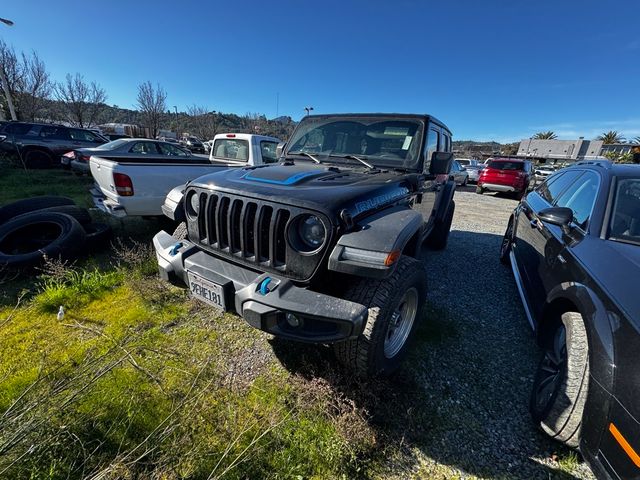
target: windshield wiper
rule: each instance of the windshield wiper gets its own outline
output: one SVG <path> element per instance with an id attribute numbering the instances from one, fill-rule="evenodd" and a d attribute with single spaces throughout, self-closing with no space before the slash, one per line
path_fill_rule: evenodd
<path id="1" fill-rule="evenodd" d="M 343 155 L 335 154 L 330 154 L 327 156 L 332 157 L 336 157 L 348 159 L 354 159 L 358 161 L 367 167 L 372 170 L 376 170 L 377 168 L 362 158 L 358 156 L 350 154 L 341 154 Z"/>
<path id="2" fill-rule="evenodd" d="M 317 164 L 321 164 L 322 162 L 312 155 L 307 152 L 303 151 L 297 151 L 293 152 L 287 152 L 287 155 L 296 155 L 305 156 L 309 158 Z"/>

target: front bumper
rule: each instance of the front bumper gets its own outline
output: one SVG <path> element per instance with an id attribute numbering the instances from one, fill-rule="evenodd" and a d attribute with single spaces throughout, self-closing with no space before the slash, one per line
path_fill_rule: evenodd
<path id="1" fill-rule="evenodd" d="M 362 332 L 369 311 L 363 305 L 297 286 L 288 279 L 252 270 L 236 265 L 203 251 L 187 240 L 178 240 L 162 230 L 153 239 L 160 275 L 164 280 L 189 285 L 188 271 L 221 286 L 227 307 L 245 319 L 251 326 L 277 336 L 312 343 L 331 343 L 356 337 Z M 299 324 L 294 327 L 287 319 L 294 315 Z"/>

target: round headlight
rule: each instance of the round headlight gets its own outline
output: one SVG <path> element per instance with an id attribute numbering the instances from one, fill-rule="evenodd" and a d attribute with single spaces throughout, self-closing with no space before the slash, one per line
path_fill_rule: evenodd
<path id="1" fill-rule="evenodd" d="M 318 217 L 311 215 L 301 220 L 298 225 L 298 232 L 300 238 L 306 246 L 314 250 L 320 247 L 324 242 L 326 235 L 325 227 Z"/>
<path id="2" fill-rule="evenodd" d="M 198 215 L 200 205 L 200 201 L 199 196 L 197 193 L 192 193 L 189 198 L 188 203 L 188 211 L 189 215 L 194 216 L 194 217 Z"/>

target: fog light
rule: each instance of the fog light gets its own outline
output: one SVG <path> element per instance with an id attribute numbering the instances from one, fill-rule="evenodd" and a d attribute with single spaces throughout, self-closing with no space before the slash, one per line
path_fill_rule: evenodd
<path id="1" fill-rule="evenodd" d="M 291 313 L 286 313 L 285 318 L 288 324 L 292 327 L 297 327 L 300 325 L 300 321 L 297 316 Z"/>

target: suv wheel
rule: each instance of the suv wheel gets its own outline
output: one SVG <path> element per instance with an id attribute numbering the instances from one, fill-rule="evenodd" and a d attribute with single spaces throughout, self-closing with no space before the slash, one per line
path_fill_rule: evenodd
<path id="1" fill-rule="evenodd" d="M 369 377 L 379 375 L 389 375 L 397 369 L 405 356 L 423 308 L 427 290 L 426 274 L 423 263 L 415 259 L 402 256 L 394 273 L 386 280 L 361 279 L 348 289 L 345 298 L 368 307 L 368 318 L 362 333 L 355 339 L 333 344 L 336 357 L 359 377 Z"/>
<path id="2" fill-rule="evenodd" d="M 50 168 L 52 165 L 52 161 L 50 155 L 45 152 L 38 150 L 31 150 L 26 153 L 24 157 L 24 163 L 27 168 L 38 169 Z"/>
<path id="3" fill-rule="evenodd" d="M 572 448 L 579 447 L 581 423 L 587 394 L 589 373 L 588 342 L 582 316 L 574 312 L 567 312 L 561 316 L 561 321 L 552 333 L 535 377 L 530 402 L 530 411 L 533 419 L 548 435 Z"/>

